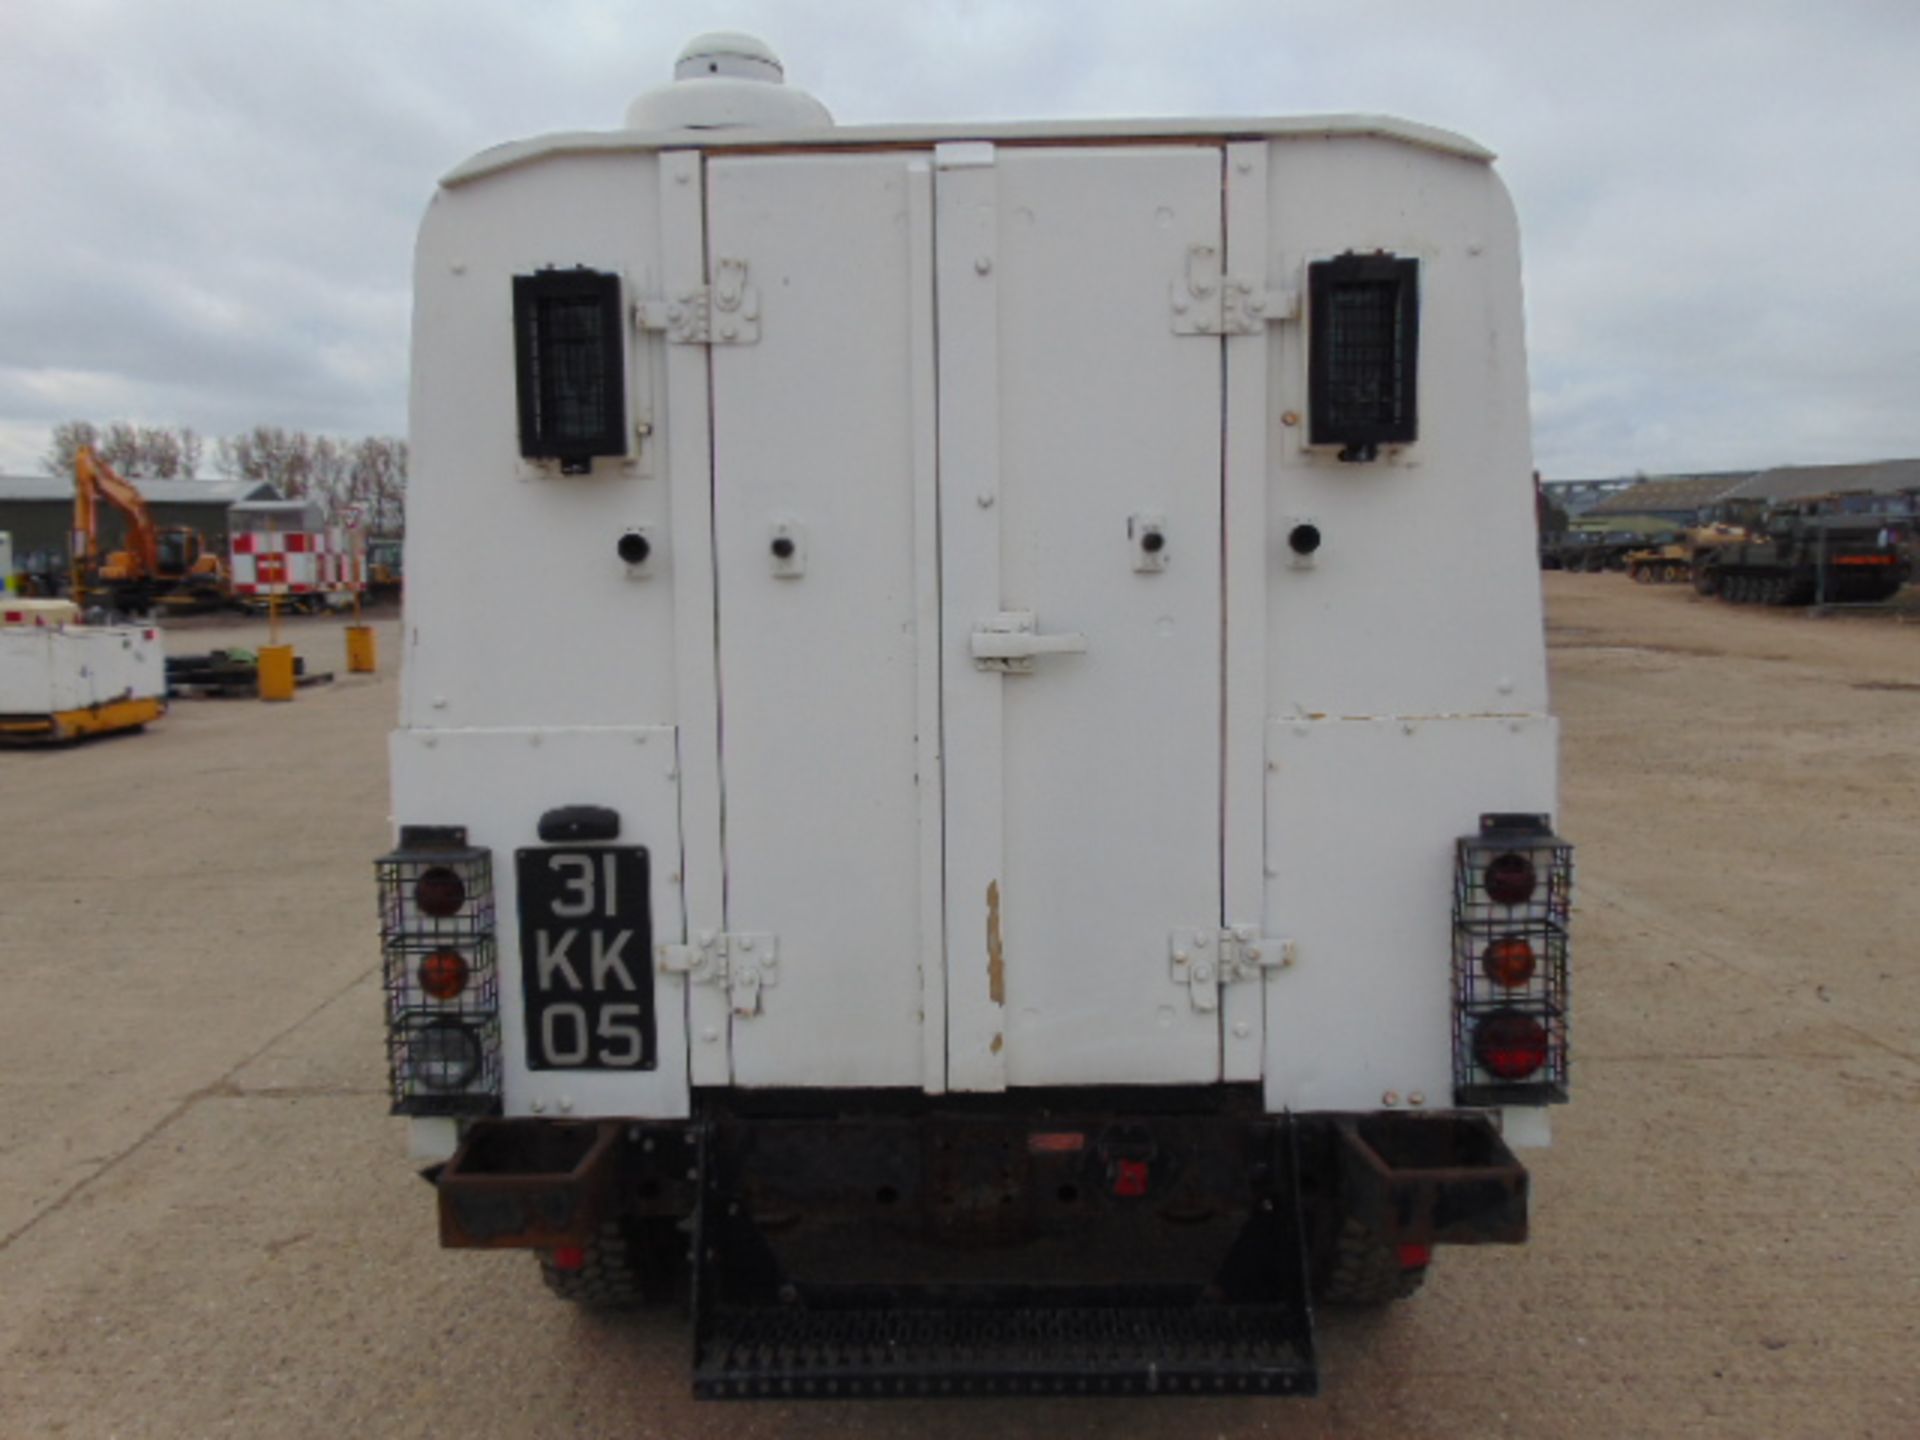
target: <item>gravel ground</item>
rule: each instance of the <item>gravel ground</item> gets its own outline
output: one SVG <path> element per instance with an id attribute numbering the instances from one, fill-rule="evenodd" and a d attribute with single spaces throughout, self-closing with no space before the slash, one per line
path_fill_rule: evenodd
<path id="1" fill-rule="evenodd" d="M 688 1340 L 671 1317 L 593 1319 L 550 1302 L 526 1256 L 453 1254 L 434 1248 L 430 1196 L 403 1159 L 403 1125 L 386 1117 L 369 859 L 386 846 L 384 738 L 396 710 L 396 625 L 380 621 L 382 675 L 346 676 L 338 620 L 290 621 L 287 638 L 337 680 L 284 705 L 183 701 L 152 731 L 59 751 L 0 753 L 7 845 L 0 934 L 0 1436 L 720 1435 L 1530 1436 L 1920 1436 L 1920 1233 L 1910 1199 L 1920 1121 L 1920 628 L 1888 619 L 1739 610 L 1613 576 L 1547 576 L 1556 702 L 1566 727 L 1564 829 L 1581 847 L 1575 963 L 1577 1103 L 1557 1113 L 1555 1148 L 1534 1153 L 1536 1241 L 1523 1250 L 1443 1251 L 1425 1294 L 1386 1315 L 1322 1323 L 1323 1396 L 1315 1400 L 695 1406 L 685 1398 Z M 176 652 L 261 640 L 265 626 L 194 622 L 171 640 Z"/>

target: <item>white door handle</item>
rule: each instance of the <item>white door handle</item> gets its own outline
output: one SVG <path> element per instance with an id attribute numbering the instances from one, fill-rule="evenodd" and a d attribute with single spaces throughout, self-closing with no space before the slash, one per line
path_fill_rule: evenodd
<path id="1" fill-rule="evenodd" d="M 971 652 L 978 669 L 1031 674 L 1034 659 L 1039 656 L 1084 653 L 1089 649 L 1087 636 L 1076 632 L 1039 633 L 1034 612 L 1005 612 L 980 625 L 971 634 Z"/>

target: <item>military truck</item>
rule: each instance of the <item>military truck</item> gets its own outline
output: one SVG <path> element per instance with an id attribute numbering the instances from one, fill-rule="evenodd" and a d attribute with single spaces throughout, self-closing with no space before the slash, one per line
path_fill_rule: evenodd
<path id="1" fill-rule="evenodd" d="M 1911 558 L 1907 548 L 1911 525 L 1906 519 L 1851 507 L 1846 497 L 1832 496 L 1777 503 L 1758 511 L 1726 517 L 1746 525 L 1740 538 L 1730 538 L 1696 552 L 1695 590 L 1738 604 L 1793 605 L 1878 603 L 1893 598 L 1911 576 Z"/>
<path id="2" fill-rule="evenodd" d="M 1317 1386 L 1313 1307 L 1410 1295 L 1440 1247 L 1525 1239 L 1530 1183 L 1513 1147 L 1542 1144 L 1569 1085 L 1570 846 L 1556 833 L 1556 722 L 1548 715 L 1515 215 L 1485 149 L 1451 133 L 1380 117 L 836 126 L 757 40 L 701 37 L 615 131 L 550 135 L 485 151 L 443 179 L 416 249 L 404 687 L 392 754 L 396 847 L 377 862 L 392 1100 L 434 1185 L 443 1245 L 530 1250 L 553 1291 L 578 1303 L 688 1302 L 696 1394 L 714 1397 L 1018 1393 L 1308 1393 Z M 512 553 L 519 584 L 473 559 Z"/>

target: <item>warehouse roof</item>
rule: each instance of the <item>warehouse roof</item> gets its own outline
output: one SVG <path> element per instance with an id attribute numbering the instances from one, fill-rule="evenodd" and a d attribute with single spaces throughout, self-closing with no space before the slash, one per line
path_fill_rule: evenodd
<path id="1" fill-rule="evenodd" d="M 1895 493 L 1920 490 L 1920 459 L 1898 459 L 1837 464 L 1781 466 L 1759 470 L 1648 477 L 1603 499 L 1584 513 L 1597 517 L 1702 508 L 1725 499 L 1750 498 L 1771 501 L 1793 500 L 1838 493 Z"/>
<path id="2" fill-rule="evenodd" d="M 278 491 L 268 482 L 217 480 L 168 480 L 134 479 L 143 497 L 151 504 L 186 504 L 199 503 L 228 505 L 241 500 L 258 499 L 271 500 L 280 498 Z M 71 502 L 74 494 L 73 481 L 66 477 L 0 475 L 0 502 L 41 501 Z"/>
<path id="3" fill-rule="evenodd" d="M 1651 477 L 1605 498 L 1586 512 L 1593 516 L 1639 514 L 1650 511 L 1692 510 L 1717 502 L 1753 477 L 1751 470 Z"/>
<path id="4" fill-rule="evenodd" d="M 1818 466 L 1783 466 L 1760 471 L 1731 492 L 1731 497 L 1762 499 L 1772 501 L 1801 499 L 1831 494 L 1863 492 L 1881 494 L 1920 490 L 1920 459 L 1898 459 Z"/>

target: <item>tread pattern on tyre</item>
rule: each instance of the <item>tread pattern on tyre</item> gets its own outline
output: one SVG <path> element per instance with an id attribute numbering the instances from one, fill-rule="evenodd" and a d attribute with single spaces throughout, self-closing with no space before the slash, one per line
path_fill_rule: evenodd
<path id="1" fill-rule="evenodd" d="M 1344 1305 L 1377 1305 L 1408 1298 L 1419 1290 L 1426 1276 L 1426 1267 L 1402 1268 L 1394 1249 L 1360 1219 L 1348 1218 L 1335 1244 L 1333 1263 L 1318 1297 L 1326 1303 Z"/>
<path id="2" fill-rule="evenodd" d="M 537 1251 L 542 1277 L 550 1292 L 571 1303 L 597 1308 L 631 1308 L 646 1303 L 648 1297 L 642 1284 L 635 1239 L 621 1221 L 606 1222 L 584 1248 L 585 1262 L 578 1269 L 560 1269 L 549 1251 Z"/>

